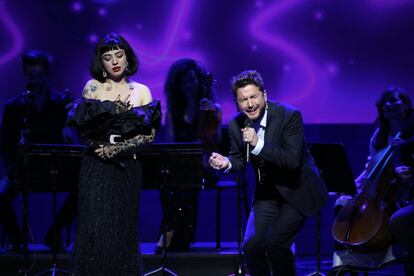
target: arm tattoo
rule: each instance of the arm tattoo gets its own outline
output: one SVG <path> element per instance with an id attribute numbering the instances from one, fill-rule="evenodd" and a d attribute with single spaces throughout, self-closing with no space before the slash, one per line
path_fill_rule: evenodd
<path id="1" fill-rule="evenodd" d="M 90 84 L 89 88 L 87 87 L 84 88 L 82 95 L 85 98 L 90 98 L 92 97 L 92 93 L 94 93 L 97 89 L 97 85 L 95 83 L 91 83 L 93 84 Z"/>
<path id="2" fill-rule="evenodd" d="M 92 93 L 96 91 L 97 89 L 97 85 L 94 83 L 93 82 L 90 86 L 91 91 Z"/>
<path id="3" fill-rule="evenodd" d="M 145 144 L 152 142 L 154 139 L 155 134 L 153 130 L 152 135 L 138 135 L 128 140 L 121 142 L 119 142 L 113 145 L 105 146 L 105 154 L 110 158 L 111 158 L 122 152 L 126 152 L 131 150 L 131 151 Z"/>
<path id="4" fill-rule="evenodd" d="M 92 95 L 91 94 L 88 88 L 85 88 L 82 93 L 82 97 L 87 98 L 88 98 Z"/>

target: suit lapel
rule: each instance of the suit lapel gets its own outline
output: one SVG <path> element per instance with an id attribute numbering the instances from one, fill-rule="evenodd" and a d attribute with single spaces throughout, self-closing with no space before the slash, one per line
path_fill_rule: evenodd
<path id="1" fill-rule="evenodd" d="M 244 144 L 240 129 L 243 127 L 245 118 L 243 114 L 242 113 L 238 113 L 235 118 L 235 123 L 236 121 L 234 132 L 236 136 L 236 140 L 238 141 L 239 145 L 239 146 L 243 148 L 242 145 Z"/>
<path id="2" fill-rule="evenodd" d="M 268 105 L 267 126 L 267 127 L 265 131 L 265 141 L 269 141 L 271 142 L 276 138 L 278 133 L 279 133 L 280 128 L 283 118 L 283 108 L 282 108 L 276 103 L 270 103 L 269 101 Z"/>

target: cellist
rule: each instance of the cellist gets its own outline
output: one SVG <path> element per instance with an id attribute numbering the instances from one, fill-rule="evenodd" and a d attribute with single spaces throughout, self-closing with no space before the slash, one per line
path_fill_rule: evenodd
<path id="1" fill-rule="evenodd" d="M 412 175 L 412 169 L 414 165 L 414 114 L 411 101 L 407 94 L 399 88 L 390 88 L 382 93 L 376 104 L 378 115 L 377 122 L 378 126 L 371 137 L 370 144 L 370 154 L 368 158 L 368 163 L 377 152 L 389 145 L 392 145 L 394 154 L 393 155 L 392 164 L 394 167 L 394 176 L 391 183 L 397 185 L 398 195 L 398 202 L 401 209 L 394 213 L 389 222 L 390 229 L 393 237 L 412 257 L 414 253 L 414 215 Z M 349 196 L 340 196 L 335 203 L 335 213 L 338 213 L 340 209 L 351 197 Z M 364 170 L 359 177 L 355 180 L 358 192 L 362 191 L 367 170 Z M 399 138 L 397 133 L 402 133 Z M 341 249 L 337 245 L 336 250 Z"/>

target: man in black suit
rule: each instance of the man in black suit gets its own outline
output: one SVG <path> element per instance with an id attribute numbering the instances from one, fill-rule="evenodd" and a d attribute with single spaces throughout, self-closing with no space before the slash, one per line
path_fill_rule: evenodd
<path id="1" fill-rule="evenodd" d="M 212 153 L 209 160 L 211 166 L 216 169 L 225 171 L 242 170 L 250 158 L 256 173 L 256 184 L 254 200 L 254 204 L 250 214 L 244 239 L 244 249 L 249 272 L 253 275 L 295 275 L 295 260 L 290 248 L 299 231 L 304 224 L 306 217 L 313 215 L 323 206 L 328 196 L 327 191 L 319 175 L 316 167 L 306 147 L 301 113 L 294 107 L 279 103 L 268 102 L 261 75 L 256 71 L 244 71 L 232 79 L 232 88 L 237 105 L 240 111 L 228 125 L 230 140 L 230 153 L 228 158 L 217 153 Z"/>

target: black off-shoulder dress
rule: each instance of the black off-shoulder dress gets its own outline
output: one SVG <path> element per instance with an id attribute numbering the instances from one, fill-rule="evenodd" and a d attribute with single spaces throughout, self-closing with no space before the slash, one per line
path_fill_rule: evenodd
<path id="1" fill-rule="evenodd" d="M 88 148 L 81 164 L 79 184 L 79 200 L 77 230 L 74 255 L 74 275 L 141 275 L 141 264 L 138 240 L 138 220 L 141 177 L 141 170 L 140 161 L 136 158 L 134 153 L 139 148 L 139 144 L 123 148 L 113 160 L 104 161 L 92 152 L 97 146 L 115 141 L 119 144 L 123 144 L 139 134 L 150 135 L 152 130 L 160 125 L 161 118 L 160 103 L 155 100 L 147 105 L 120 112 L 114 102 L 82 99 L 70 110 L 68 124 L 76 127 L 87 142 Z"/>

